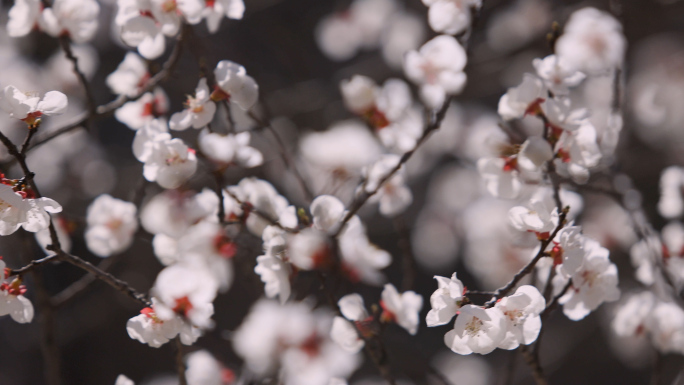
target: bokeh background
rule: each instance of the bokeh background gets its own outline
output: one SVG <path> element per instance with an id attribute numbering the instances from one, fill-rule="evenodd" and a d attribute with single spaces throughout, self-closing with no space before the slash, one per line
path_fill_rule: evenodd
<path id="1" fill-rule="evenodd" d="M 659 174 L 665 166 L 684 162 L 684 2 L 647 0 L 601 1 L 485 0 L 469 41 L 468 84 L 441 130 L 450 134 L 427 143 L 429 148 L 409 163 L 409 183 L 415 197 L 411 208 L 397 220 L 380 217 L 372 207 L 363 211 L 371 240 L 392 253 L 396 262 L 386 271 L 391 282 L 409 285 L 426 299 L 422 319 L 427 311 L 427 299 L 436 287 L 432 275 L 450 276 L 454 270 L 470 289 L 494 289 L 475 275 L 464 260 L 467 228 L 478 223 L 465 221 L 463 211 L 477 202 L 471 198 L 479 188 L 473 160 L 464 155 L 464 139 L 482 125 L 496 125 L 496 105 L 503 92 L 520 83 L 523 73 L 533 71 L 531 60 L 551 53 L 546 37 L 554 20 L 563 24 L 571 12 L 588 4 L 613 13 L 622 23 L 629 46 L 621 83 L 624 124 L 615 158 L 603 168 L 602 174 L 625 173 L 640 193 L 644 212 L 657 230 L 666 223 L 657 213 Z M 341 100 L 338 82 L 359 73 L 381 82 L 390 77 L 402 77 L 401 68 L 387 63 L 379 47 L 363 50 L 347 60 L 335 61 L 323 54 L 315 38 L 319 22 L 328 15 L 348 9 L 350 1 L 314 0 L 246 0 L 246 13 L 242 21 L 223 21 L 220 31 L 211 36 L 203 25 L 194 26 L 194 35 L 170 80 L 162 84 L 171 101 L 171 112 L 180 111 L 185 95 L 193 92 L 201 71 L 196 59 L 203 56 L 211 69 L 219 60 L 228 59 L 243 64 L 259 84 L 261 100 L 293 155 L 298 155 L 297 142 L 308 131 L 323 131 L 339 120 L 352 118 Z M 55 332 L 66 384 L 112 384 L 120 372 L 143 384 L 174 384 L 174 350 L 171 343 L 156 350 L 129 338 L 123 325 L 140 310 L 138 304 L 102 283 L 96 282 L 54 311 Z M 96 121 L 89 130 L 78 130 L 32 152 L 30 162 L 42 191 L 66 207 L 62 217 L 72 228 L 73 253 L 95 263 L 104 262 L 87 251 L 82 236 L 86 208 L 94 197 L 104 192 L 125 200 L 147 200 L 161 190 L 157 185 L 143 183 L 140 165 L 129 150 L 135 133 L 111 117 Z M 653 352 L 616 345 L 609 329 L 614 304 L 607 304 L 580 322 L 571 322 L 558 311 L 551 318 L 541 344 L 541 362 L 552 384 L 648 384 L 652 376 Z M 443 344 L 444 328 L 427 329 L 423 323 L 416 338 L 392 326 L 385 335 L 392 369 L 406 383 L 434 383 L 426 373 L 429 361 L 452 378 L 455 384 L 499 384 L 511 374 L 509 384 L 532 383 L 530 372 L 517 353 L 498 350 L 484 357 L 463 357 L 450 352 Z M 45 123 L 45 132 L 73 119 L 84 109 L 79 86 L 69 69 L 53 59 L 59 48 L 56 40 L 38 33 L 14 40 L 0 32 L 0 84 L 40 91 L 60 89 L 70 96 L 69 113 Z M 205 348 L 227 366 L 239 371 L 242 363 L 230 348 L 231 333 L 240 323 L 252 303 L 263 295 L 263 285 L 252 271 L 261 248 L 261 240 L 244 231 L 237 237 L 236 278 L 231 290 L 215 301 L 217 326 L 188 351 Z M 0 318 L 0 385 L 44 384 L 40 323 L 21 325 L 6 317 Z M 624 210 L 611 198 L 587 191 L 582 219 L 587 221 L 586 231 L 611 249 L 611 259 L 618 265 L 623 293 L 637 286 L 627 252 L 635 237 Z M 113 1 L 101 1 L 100 29 L 83 58 L 98 105 L 114 99 L 104 80 L 119 64 L 127 50 L 115 41 L 111 25 L 117 7 Z M 151 235 L 140 229 L 130 250 L 107 261 L 111 272 L 142 291 L 149 289 L 162 266 L 152 254 Z M 264 165 L 254 170 L 228 172 L 226 184 L 235 184 L 247 174 L 269 180 L 293 203 L 301 206 L 304 202 L 291 174 L 285 171 L 270 132 L 254 132 L 253 143 L 265 155 Z M 17 267 L 44 254 L 31 235 L 21 231 L 0 240 L 0 253 L 10 266 Z M 49 265 L 42 269 L 48 292 L 55 295 L 84 275 L 71 265 Z M 410 35 L 422 33 L 421 44 L 434 34 L 426 24 L 426 9 L 419 0 L 397 0 L 404 12 L 414 14 L 423 24 Z M 661 384 L 673 383 L 684 363 L 681 355 L 662 359 Z M 315 296 L 319 289 L 313 276 L 297 281 L 295 297 Z M 379 299 L 378 288 L 349 284 L 338 289 L 359 291 L 370 302 Z M 25 132 L 2 118 L 0 130 L 19 142 Z M 376 369 L 367 361 L 350 382 L 377 376 Z M 190 181 L 192 188 L 213 187 L 213 180 L 203 172 Z M 402 264 L 408 252 L 416 259 L 411 283 Z M 18 176 L 5 153 L 4 172 Z M 184 132 L 179 134 L 192 146 L 196 132 Z M 4 26 L 11 1 L 4 1 L 1 17 Z M 438 215 L 445 221 L 441 227 L 426 219 Z M 238 116 L 238 129 L 247 129 L 250 123 Z"/>

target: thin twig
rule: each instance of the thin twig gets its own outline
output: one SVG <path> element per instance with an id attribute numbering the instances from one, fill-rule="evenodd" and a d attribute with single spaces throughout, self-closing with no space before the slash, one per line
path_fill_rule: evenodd
<path id="1" fill-rule="evenodd" d="M 495 304 L 497 300 L 505 296 L 527 275 L 532 271 L 540 259 L 545 256 L 546 249 L 553 240 L 559 231 L 564 227 L 568 210 L 563 209 L 560 215 L 558 224 L 554 230 L 549 236 L 549 237 L 541 241 L 541 246 L 536 256 L 525 266 L 504 286 L 498 289 L 492 299 L 485 304 L 486 307 L 491 307 Z"/>
<path id="2" fill-rule="evenodd" d="M 227 188 L 222 190 L 240 205 L 242 209 L 245 213 L 254 214 L 267 221 L 271 225 L 275 226 L 287 232 L 295 233 L 298 231 L 295 229 L 289 228 L 282 225 L 275 219 L 257 209 L 247 202 L 242 201 L 239 197 Z"/>
<path id="3" fill-rule="evenodd" d="M 259 117 L 251 110 L 250 110 L 247 115 L 259 125 L 258 129 L 266 129 L 272 134 L 275 139 L 279 152 L 280 156 L 284 163 L 287 169 L 291 171 L 298 183 L 307 202 L 311 202 L 314 198 L 314 194 L 295 165 L 291 155 L 285 145 L 284 141 L 278 132 L 274 129 L 270 123 Z"/>
<path id="4" fill-rule="evenodd" d="M 349 206 L 347 213 L 333 236 L 336 237 L 342 232 L 346 224 L 361 208 L 366 202 L 382 188 L 385 183 L 395 175 L 412 156 L 415 152 L 427 139 L 431 133 L 439 128 L 446 115 L 449 106 L 451 101 L 451 96 L 444 103 L 440 109 L 430 114 L 430 118 L 428 119 L 424 128 L 423 133 L 416 143 L 414 148 L 403 154 L 395 167 L 390 170 L 387 174 L 380 179 L 375 189 L 369 192 L 364 189 Z"/>
<path id="5" fill-rule="evenodd" d="M 10 269 L 9 276 L 22 275 L 27 272 L 32 271 L 36 267 L 45 263 L 58 259 L 58 254 L 53 254 L 40 259 L 30 261 L 27 265 L 18 269 Z"/>
<path id="6" fill-rule="evenodd" d="M 86 97 L 86 103 L 88 107 L 89 114 L 91 117 L 95 115 L 96 105 L 94 97 L 89 83 L 85 75 L 80 68 L 78 63 L 78 59 L 73 52 L 70 43 L 70 39 L 68 35 L 64 34 L 57 38 L 67 58 L 73 65 L 73 70 L 82 86 Z"/>
<path id="7" fill-rule="evenodd" d="M 94 282 L 97 280 L 95 276 L 90 274 L 86 274 L 78 280 L 74 282 L 64 289 L 55 295 L 50 299 L 52 306 L 56 308 L 63 306 L 85 290 Z M 119 255 L 115 256 L 111 256 L 102 260 L 97 266 L 100 270 L 107 271 L 113 265 Z"/>
<path id="8" fill-rule="evenodd" d="M 410 232 L 404 220 L 400 215 L 393 220 L 395 230 L 399 237 L 399 246 L 402 251 L 403 256 L 402 261 L 402 291 L 413 290 L 416 273 L 416 265 L 410 240 Z"/>
<path id="9" fill-rule="evenodd" d="M 181 342 L 180 337 L 175 337 L 176 347 L 176 363 L 177 373 L 179 381 L 179 385 L 187 385 L 187 380 L 185 374 L 186 369 L 185 365 L 183 361 L 183 346 Z"/>
<path id="10" fill-rule="evenodd" d="M 526 345 L 520 345 L 519 350 L 523 356 L 525 361 L 532 371 L 533 377 L 537 385 L 549 385 L 545 378 L 540 364 L 536 358 Z"/>

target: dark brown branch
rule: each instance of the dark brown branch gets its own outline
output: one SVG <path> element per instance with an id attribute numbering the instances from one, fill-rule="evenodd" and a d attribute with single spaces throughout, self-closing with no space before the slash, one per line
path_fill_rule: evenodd
<path id="1" fill-rule="evenodd" d="M 92 283 L 96 281 L 96 276 L 89 274 L 85 274 L 85 275 L 55 295 L 50 299 L 52 306 L 56 308 L 64 305 L 88 288 Z M 105 259 L 96 266 L 103 271 L 107 271 L 114 263 L 118 256 L 111 256 Z"/>
<path id="2" fill-rule="evenodd" d="M 549 385 L 543 373 L 542 369 L 538 360 L 530 350 L 528 346 L 524 345 L 520 345 L 519 350 L 528 366 L 531 368 L 533 377 L 537 385 Z"/>
<path id="3" fill-rule="evenodd" d="M 546 249 L 558 233 L 564 226 L 568 210 L 565 208 L 560 215 L 558 224 L 554 230 L 547 239 L 541 241 L 540 249 L 535 257 L 514 276 L 507 284 L 496 291 L 492 299 L 485 304 L 486 307 L 493 307 L 497 300 L 503 297 L 513 290 L 520 281 L 532 271 L 540 259 L 545 256 Z"/>
<path id="4" fill-rule="evenodd" d="M 565 286 L 564 287 L 559 294 L 555 295 L 551 301 L 547 305 L 543 312 L 542 312 L 540 316 L 541 316 L 542 320 L 545 320 L 555 308 L 558 304 L 558 302 L 563 295 L 567 292 L 572 285 L 572 279 L 569 279 Z"/>
<path id="5" fill-rule="evenodd" d="M 45 263 L 58 259 L 58 254 L 54 254 L 40 259 L 30 261 L 27 265 L 21 268 L 17 269 L 11 269 L 9 272 L 9 276 L 22 275 L 27 272 L 32 271 L 36 267 Z"/>
<path id="6" fill-rule="evenodd" d="M 94 116 L 96 109 L 96 103 L 89 83 L 85 75 L 79 67 L 78 60 L 73 53 L 68 35 L 61 35 L 58 40 L 67 58 L 73 64 L 73 71 L 76 75 L 84 90 L 86 98 L 86 102 L 90 116 Z"/>
<path id="7" fill-rule="evenodd" d="M 410 240 L 410 232 L 404 220 L 400 215 L 393 221 L 395 228 L 395 230 L 399 237 L 399 246 L 402 251 L 403 256 L 402 261 L 402 291 L 413 290 L 416 273 L 416 264 Z"/>
<path id="8" fill-rule="evenodd" d="M 180 337 L 175 337 L 176 347 L 176 365 L 177 373 L 179 381 L 179 385 L 187 385 L 187 380 L 185 374 L 186 369 L 185 365 L 183 361 L 183 346 L 181 342 Z"/>
<path id="9" fill-rule="evenodd" d="M 375 189 L 369 192 L 364 189 L 362 191 L 349 206 L 348 210 L 339 227 L 333 235 L 335 238 L 341 233 L 344 228 L 346 223 L 355 215 L 367 201 L 381 189 L 386 182 L 394 176 L 413 155 L 418 148 L 427 140 L 430 134 L 440 128 L 441 124 L 444 119 L 452 98 L 449 96 L 440 109 L 431 113 L 424 128 L 423 133 L 416 143 L 414 148 L 403 154 L 396 166 L 389 171 L 386 175 L 381 178 Z"/>

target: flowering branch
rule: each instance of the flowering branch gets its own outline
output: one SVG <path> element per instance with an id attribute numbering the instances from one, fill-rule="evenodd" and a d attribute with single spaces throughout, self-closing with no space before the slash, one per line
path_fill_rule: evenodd
<path id="1" fill-rule="evenodd" d="M 493 307 L 497 300 L 507 295 L 511 290 L 515 288 L 518 283 L 533 270 L 539 260 L 546 255 L 546 249 L 558 233 L 565 225 L 565 220 L 569 210 L 567 206 L 560 214 L 558 224 L 554 230 L 549 236 L 549 237 L 541 241 L 540 249 L 533 259 L 525 266 L 504 286 L 495 291 L 493 298 L 489 301 L 485 303 L 485 307 Z"/>
<path id="2" fill-rule="evenodd" d="M 251 205 L 243 201 L 236 196 L 233 192 L 228 189 L 222 189 L 227 194 L 239 204 L 245 213 L 245 215 L 250 214 L 254 214 L 267 221 L 271 225 L 278 227 L 278 228 L 290 233 L 295 233 L 298 231 L 296 229 L 292 229 L 281 225 L 277 220 L 272 218 L 267 214 L 260 211 Z"/>
<path id="3" fill-rule="evenodd" d="M 440 128 L 441 124 L 445 117 L 452 97 L 448 97 L 440 109 L 432 112 L 424 128 L 423 133 L 416 143 L 414 148 L 404 153 L 395 167 L 394 167 L 383 177 L 379 181 L 375 189 L 370 192 L 363 190 L 350 205 L 348 210 L 339 227 L 332 237 L 337 237 L 342 231 L 345 225 L 361 208 L 369 199 L 378 192 L 389 179 L 393 177 L 412 156 L 415 152 L 427 139 L 432 132 Z"/>
<path id="4" fill-rule="evenodd" d="M 22 275 L 27 272 L 32 271 L 35 267 L 51 261 L 53 260 L 58 259 L 58 254 L 54 254 L 48 256 L 41 259 L 33 260 L 25 266 L 18 269 L 11 269 L 9 272 L 9 276 Z"/>

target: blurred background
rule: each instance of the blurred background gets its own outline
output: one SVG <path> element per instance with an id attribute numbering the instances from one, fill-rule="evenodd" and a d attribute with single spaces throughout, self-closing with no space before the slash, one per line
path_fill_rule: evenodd
<path id="1" fill-rule="evenodd" d="M 642 193 L 638 201 L 656 230 L 666 223 L 657 213 L 659 173 L 668 165 L 684 165 L 684 2 L 674 0 L 585 1 L 485 0 L 468 42 L 467 88 L 455 100 L 441 129 L 408 164 L 408 179 L 415 201 L 405 213 L 391 220 L 378 215 L 373 204 L 362 210 L 371 241 L 394 255 L 394 263 L 386 271 L 389 281 L 422 294 L 426 300 L 421 320 L 429 309 L 427 298 L 437 288 L 432 275 L 450 276 L 455 270 L 469 289 L 492 290 L 504 284 L 523 263 L 515 250 L 508 253 L 502 230 L 482 217 L 506 212 L 511 205 L 484 196 L 475 166 L 484 139 L 501 134 L 495 108 L 506 88 L 518 85 L 524 72 L 533 72 L 532 59 L 552 54 L 545 38 L 555 20 L 562 25 L 573 11 L 588 5 L 610 12 L 622 23 L 629 46 L 621 84 L 624 123 L 614 157 L 607 157 L 592 178 L 599 183 L 614 183 L 607 175 L 625 174 L 622 180 Z M 260 86 L 261 113 L 267 113 L 306 176 L 317 161 L 300 156 L 299 140 L 310 131 L 324 131 L 339 121 L 354 118 L 341 101 L 339 82 L 359 73 L 381 83 L 388 78 L 402 77 L 401 58 L 405 51 L 416 48 L 435 35 L 426 24 L 427 8 L 418 0 L 395 0 L 390 8 L 363 13 L 378 32 L 355 42 L 342 35 L 325 36 L 321 21 L 331 17 L 348 17 L 353 1 L 311 0 L 247 0 L 243 21 L 224 20 L 218 33 L 210 35 L 203 23 L 193 27 L 193 35 L 171 79 L 162 85 L 171 103 L 170 112 L 181 111 L 185 95 L 193 93 L 200 74 L 197 58 L 204 57 L 210 69 L 224 58 L 242 64 Z M 97 120 L 88 131 L 79 129 L 31 152 L 29 161 L 43 194 L 60 202 L 66 208 L 60 218 L 71 231 L 72 252 L 94 263 L 104 263 L 85 248 L 83 232 L 86 208 L 97 195 L 107 193 L 124 200 L 144 202 L 162 190 L 157 185 L 143 182 L 141 168 L 129 149 L 135 133 L 112 117 Z M 124 324 L 141 310 L 138 304 L 100 282 L 95 282 L 54 311 L 55 333 L 66 384 L 112 384 L 121 372 L 141 384 L 175 384 L 174 350 L 170 343 L 156 350 L 129 338 Z M 649 346 L 624 346 L 610 334 L 614 304 L 605 304 L 581 322 L 571 322 L 557 310 L 550 319 L 541 344 L 541 362 L 552 384 L 646 384 L 651 380 L 655 354 Z M 438 383 L 425 373 L 430 362 L 459 385 L 532 383 L 531 373 L 517 353 L 499 350 L 486 356 L 458 356 L 447 349 L 442 341 L 446 328 L 426 328 L 423 322 L 416 338 L 397 327 L 389 327 L 385 335 L 391 367 L 404 384 Z M 37 32 L 16 40 L 8 37 L 0 30 L 0 84 L 38 91 L 61 90 L 70 97 L 68 113 L 46 121 L 40 129 L 46 132 L 75 119 L 85 109 L 82 92 L 55 40 Z M 253 271 L 262 241 L 245 231 L 237 236 L 236 278 L 231 290 L 216 299 L 216 328 L 187 350 L 206 349 L 228 367 L 239 371 L 242 362 L 231 349 L 231 334 L 263 291 L 263 285 Z M 629 247 L 637 240 L 626 212 L 613 198 L 584 190 L 584 210 L 579 220 L 586 232 L 611 250 L 611 258 L 619 267 L 622 295 L 638 287 L 629 258 Z M 39 322 L 21 325 L 6 317 L 0 318 L 0 385 L 44 384 Z M 89 45 L 76 48 L 99 105 L 114 99 L 104 81 L 122 60 L 127 50 L 118 42 L 111 22 L 116 11 L 115 1 L 102 1 L 98 35 Z M 271 132 L 257 129 L 251 141 L 265 156 L 264 165 L 252 170 L 229 170 L 225 180 L 230 186 L 249 174 L 269 181 L 295 205 L 306 206 L 295 180 L 284 168 Z M 106 261 L 111 272 L 141 291 L 149 290 L 162 266 L 152 252 L 151 235 L 140 229 L 131 249 Z M 44 253 L 29 234 L 21 231 L 0 239 L 0 253 L 10 267 L 18 267 Z M 42 267 L 48 292 L 54 295 L 82 278 L 83 272 L 67 264 Z M 612 95 L 605 92 L 608 78 L 585 83 L 577 92 L 586 104 L 610 106 Z M 681 356 L 670 355 L 659 361 L 662 384 L 672 384 L 684 363 Z M 293 287 L 298 300 L 318 290 L 315 277 L 304 276 Z M 379 288 L 348 284 L 339 291 L 358 291 L 371 303 L 379 300 Z M 369 384 L 378 371 L 367 361 L 349 383 Z M 2 116 L 0 130 L 19 143 L 26 131 Z M 190 182 L 190 188 L 213 187 L 213 178 L 200 171 Z M 347 201 L 358 179 L 353 180 L 333 191 Z M 7 175 L 19 176 L 6 153 L 0 151 Z M 253 124 L 236 110 L 237 130 L 249 129 Z M 194 147 L 196 131 L 177 134 Z M 13 1 L 3 1 L 3 26 Z M 315 193 L 331 193 L 331 186 L 320 186 Z M 28 279 L 29 297 L 36 302 Z"/>

